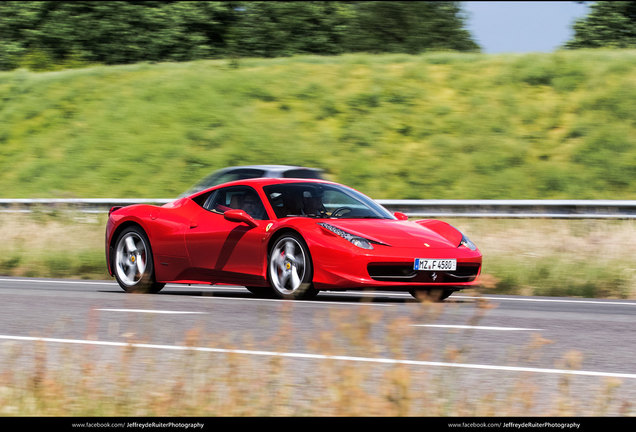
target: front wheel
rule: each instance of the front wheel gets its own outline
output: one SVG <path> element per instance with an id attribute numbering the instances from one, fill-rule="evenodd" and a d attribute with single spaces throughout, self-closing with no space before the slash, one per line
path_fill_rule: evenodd
<path id="1" fill-rule="evenodd" d="M 118 283 L 126 292 L 143 293 L 158 293 L 166 284 L 156 282 L 154 275 L 154 265 L 149 241 L 144 231 L 140 227 L 132 226 L 123 230 L 118 237 L 115 246 L 113 263 L 115 267 L 114 273 Z"/>
<path id="2" fill-rule="evenodd" d="M 307 246 L 300 236 L 292 233 L 288 233 L 276 240 L 271 249 L 268 260 L 268 279 L 275 295 L 284 299 L 306 299 L 314 297 L 318 292 L 312 285 L 313 267 Z"/>

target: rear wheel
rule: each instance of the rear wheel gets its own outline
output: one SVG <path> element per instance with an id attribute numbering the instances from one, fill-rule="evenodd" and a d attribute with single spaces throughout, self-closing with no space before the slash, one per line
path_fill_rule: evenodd
<path id="1" fill-rule="evenodd" d="M 118 237 L 115 246 L 113 261 L 114 265 L 114 272 L 116 279 L 119 284 L 126 292 L 143 293 L 158 293 L 166 284 L 156 282 L 154 274 L 154 265 L 149 241 L 144 231 L 140 227 L 132 226 L 123 230 Z"/>
<path id="2" fill-rule="evenodd" d="M 437 287 L 430 288 L 415 288 L 408 291 L 413 297 L 419 301 L 424 302 L 440 302 L 444 300 L 450 296 L 455 291 L 447 288 Z"/>
<path id="3" fill-rule="evenodd" d="M 286 233 L 275 241 L 270 251 L 268 262 L 268 279 L 273 291 L 276 296 L 285 299 L 307 299 L 313 297 L 319 293 L 312 285 L 313 268 L 308 249 L 303 239 L 298 235 L 291 233 Z"/>

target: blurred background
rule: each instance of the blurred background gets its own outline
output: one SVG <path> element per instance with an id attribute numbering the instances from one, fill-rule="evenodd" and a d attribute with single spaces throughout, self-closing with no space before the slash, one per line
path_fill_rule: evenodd
<path id="1" fill-rule="evenodd" d="M 330 179 L 345 183 L 376 199 L 635 199 L 636 186 L 636 2 L 342 2 L 26 1 L 0 3 L 0 198 L 174 198 L 211 172 L 226 166 L 248 164 L 288 164 L 322 168 Z M 2 214 L 0 231 L 5 239 L 0 265 L 0 274 L 52 276 L 104 277 L 102 216 L 72 218 L 41 214 L 28 217 Z M 529 263 L 528 285 L 546 272 L 557 280 L 580 261 L 554 251 L 541 266 Z M 611 226 L 588 225 L 564 229 L 574 238 L 617 229 L 615 237 L 629 241 L 632 225 Z M 630 296 L 633 276 L 628 262 L 615 295 Z M 503 225 L 478 223 L 471 237 L 477 242 Z M 59 233 L 76 238 L 73 248 L 59 249 Z M 500 281 L 507 265 L 490 263 Z M 558 257 L 570 263 L 558 272 L 551 263 Z M 494 286 L 519 288 L 516 279 Z M 544 247 L 535 243 L 536 253 L 545 258 Z M 491 239 L 497 245 L 510 234 L 502 230 L 501 239 Z"/>
<path id="2" fill-rule="evenodd" d="M 377 198 L 619 198 L 630 199 L 636 195 L 634 114 L 636 110 L 634 2 L 542 2 L 535 5 L 497 2 L 488 9 L 486 2 L 35 2 L 2 2 L 0 11 L 0 143 L 0 197 L 138 197 L 167 198 L 175 196 L 213 170 L 230 165 L 256 163 L 296 164 L 323 168 L 334 178 Z M 535 13 L 533 34 L 498 33 L 496 40 L 538 40 L 535 52 L 519 41 L 519 52 L 484 53 L 478 41 L 491 38 L 480 26 L 485 18 L 504 27 L 518 9 L 541 10 L 549 17 L 565 3 L 589 12 L 576 20 L 560 22 L 559 31 L 570 29 L 570 37 L 550 52 L 541 52 L 543 34 L 551 32 L 548 23 Z M 479 37 L 469 30 L 468 22 L 480 33 Z"/>

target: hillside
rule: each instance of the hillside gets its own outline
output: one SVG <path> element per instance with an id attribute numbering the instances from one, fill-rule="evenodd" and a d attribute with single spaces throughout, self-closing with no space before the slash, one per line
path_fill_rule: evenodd
<path id="1" fill-rule="evenodd" d="M 331 179 L 350 185 L 375 198 L 446 199 L 636 199 L 636 50 L 579 50 L 544 54 L 502 55 L 442 53 L 415 55 L 382 55 L 302 56 L 289 58 L 224 60 L 107 66 L 38 73 L 22 70 L 0 73 L 0 198 L 49 197 L 141 197 L 164 198 L 176 196 L 207 173 L 232 164 L 277 163 L 316 166 L 325 169 Z"/>

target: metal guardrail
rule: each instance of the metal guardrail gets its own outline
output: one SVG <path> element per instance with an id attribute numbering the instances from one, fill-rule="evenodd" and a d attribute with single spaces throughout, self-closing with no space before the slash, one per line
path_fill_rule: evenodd
<path id="1" fill-rule="evenodd" d="M 29 199 L 4 199 L 0 198 L 0 213 L 27 213 L 35 211 L 49 212 L 52 211 L 77 211 L 85 213 L 107 213 L 110 208 L 114 206 L 126 206 L 140 203 L 162 205 L 174 199 L 133 199 L 111 198 L 68 199 L 49 199 L 45 198 Z"/>
<path id="2" fill-rule="evenodd" d="M 551 218 L 574 219 L 636 219 L 636 201 L 628 200 L 394 200 L 375 200 L 391 212 L 401 212 L 411 217 L 517 218 Z M 78 211 L 86 213 L 106 213 L 113 206 L 125 206 L 140 203 L 163 205 L 173 199 L 140 199 L 100 198 L 98 199 L 0 199 L 0 212 L 25 213 L 36 211 Z"/>
<path id="3" fill-rule="evenodd" d="M 594 219 L 636 219 L 636 201 L 630 200 L 377 200 L 390 211 L 400 211 L 411 217 L 459 217 L 532 218 Z"/>

